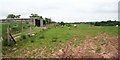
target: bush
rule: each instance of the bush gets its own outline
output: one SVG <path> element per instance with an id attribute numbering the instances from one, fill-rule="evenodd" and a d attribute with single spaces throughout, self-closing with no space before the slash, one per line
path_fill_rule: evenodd
<path id="1" fill-rule="evenodd" d="M 24 27 L 23 25 L 23 29 L 26 29 L 25 25 Z"/>
<path id="2" fill-rule="evenodd" d="M 26 24 L 29 24 L 29 22 L 26 22 Z"/>
<path id="3" fill-rule="evenodd" d="M 26 39 L 27 38 L 26 35 L 22 35 L 21 37 L 22 39 Z"/>
<path id="4" fill-rule="evenodd" d="M 33 41 L 35 40 L 31 40 L 31 43 L 35 42 Z"/>

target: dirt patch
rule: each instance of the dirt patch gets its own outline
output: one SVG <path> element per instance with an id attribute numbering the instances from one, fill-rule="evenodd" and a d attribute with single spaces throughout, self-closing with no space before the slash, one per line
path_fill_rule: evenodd
<path id="1" fill-rule="evenodd" d="M 116 36 L 109 36 L 108 34 L 105 33 L 101 34 L 93 38 L 90 38 L 90 37 L 86 39 L 84 43 L 81 43 L 83 44 L 77 47 L 73 47 L 72 45 L 74 45 L 74 41 L 78 40 L 76 39 L 70 40 L 70 41 L 67 45 L 67 46 L 61 49 L 53 54 L 52 53 L 52 57 L 65 58 L 118 58 L 118 37 Z"/>
<path id="2" fill-rule="evenodd" d="M 41 55 L 44 54 L 44 50 L 40 48 L 33 49 L 31 48 L 21 48 L 23 49 L 18 49 L 14 50 L 10 49 L 16 53 L 17 52 L 20 54 L 8 54 L 4 56 L 3 54 L 4 59 L 5 58 L 25 58 L 26 57 L 31 58 L 29 57 L 34 58 L 43 56 Z M 15 49 L 14 47 L 13 49 Z"/>

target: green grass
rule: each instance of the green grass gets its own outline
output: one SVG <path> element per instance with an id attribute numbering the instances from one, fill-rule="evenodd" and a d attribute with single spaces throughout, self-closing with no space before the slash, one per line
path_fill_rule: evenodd
<path id="1" fill-rule="evenodd" d="M 7 29 L 9 25 L 10 32 L 12 35 L 16 34 L 21 33 L 22 29 L 21 29 L 23 27 L 23 33 L 26 34 L 29 32 L 29 28 L 31 26 L 32 28 L 34 28 L 34 25 L 25 22 L 23 22 L 22 25 L 21 24 L 20 22 L 1 23 L 0 25 L 1 25 L 0 30 L 1 31 L 0 35 L 3 36 L 3 39 L 4 39 L 3 44 L 5 44 L 6 45 L 6 39 L 7 39 Z M 21 27 L 21 26 L 23 26 Z"/>
<path id="2" fill-rule="evenodd" d="M 34 36 L 29 38 L 28 36 L 24 41 L 22 41 L 18 42 L 18 43 L 17 47 L 16 45 L 12 47 L 15 47 L 19 50 L 19 49 L 30 48 L 31 50 L 31 51 L 37 48 L 41 48 L 45 50 L 46 51 L 47 51 L 45 55 L 46 55 L 46 54 L 51 52 L 51 50 L 57 50 L 65 46 L 67 41 L 68 41 L 74 38 L 78 38 L 80 40 L 76 42 L 75 42 L 74 46 L 77 46 L 83 42 L 84 42 L 87 36 L 92 37 L 94 37 L 102 33 L 106 33 L 112 36 L 117 36 L 118 34 L 118 28 L 117 28 L 114 26 L 96 26 L 90 27 L 89 25 L 85 24 L 81 24 L 77 25 L 77 28 L 74 28 L 72 25 L 69 31 L 69 28 L 66 26 L 62 28 L 61 27 L 48 29 L 44 31 L 41 31 L 37 29 L 33 30 L 36 31 L 38 30 L 38 33 Z M 11 51 L 7 51 L 7 54 L 18 55 L 18 57 L 21 53 L 22 55 L 22 51 L 16 52 L 12 51 L 11 53 Z M 100 50 L 99 48 L 95 51 L 99 52 Z M 32 56 L 31 54 L 30 58 Z M 11 47 L 7 47 L 10 48 L 11 48 Z"/>
<path id="3" fill-rule="evenodd" d="M 0 23 L 0 58 L 2 58 L 2 54 L 1 56 L 2 50 L 2 38 L 1 40 L 2 32 L 2 25 Z"/>
<path id="4" fill-rule="evenodd" d="M 2 25 L 0 23 L 0 37 L 2 34 Z"/>

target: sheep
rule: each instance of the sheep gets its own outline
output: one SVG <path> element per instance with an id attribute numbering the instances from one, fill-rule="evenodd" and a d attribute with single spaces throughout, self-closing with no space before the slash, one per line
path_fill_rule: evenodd
<path id="1" fill-rule="evenodd" d="M 74 25 L 75 29 L 77 26 L 75 23 Z"/>
<path id="2" fill-rule="evenodd" d="M 118 27 L 118 25 L 115 26 Z"/>

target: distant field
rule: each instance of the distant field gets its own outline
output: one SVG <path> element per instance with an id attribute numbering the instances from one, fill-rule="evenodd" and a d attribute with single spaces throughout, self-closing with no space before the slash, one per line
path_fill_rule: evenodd
<path id="1" fill-rule="evenodd" d="M 118 28 L 114 26 L 91 26 L 87 24 L 78 24 L 76 29 L 75 27 L 74 29 L 73 25 L 69 28 L 66 26 L 63 27 L 63 28 L 59 26 L 55 28 L 56 27 L 52 28 L 48 28 L 48 29 L 43 31 L 39 31 L 39 32 L 35 34 L 35 36 L 28 38 L 28 37 L 27 35 L 27 39 L 26 39 L 22 41 L 17 42 L 17 44 L 15 46 L 11 47 L 4 47 L 3 49 L 4 53 L 4 57 L 56 57 L 57 55 L 56 51 L 57 52 L 59 52 L 60 49 L 65 49 L 66 47 L 66 46 L 70 45 L 71 49 L 74 47 L 74 48 L 77 47 L 85 48 L 80 46 L 83 46 L 81 45 L 88 46 L 83 44 L 88 42 L 85 41 L 90 41 L 94 44 L 96 44 L 95 46 L 97 45 L 96 49 L 94 46 L 96 52 L 93 54 L 98 53 L 103 53 L 98 50 L 101 50 L 102 52 L 102 48 L 101 45 L 100 46 L 98 42 L 100 42 L 100 45 L 101 43 L 100 41 L 96 41 L 93 39 L 98 39 L 102 41 L 102 40 L 106 41 L 110 38 L 118 36 Z M 84 53 L 88 54 L 92 54 L 94 52 L 89 52 L 86 50 L 87 52 Z M 116 38 L 112 39 L 116 41 L 118 39 Z M 101 42 L 103 43 L 107 44 L 107 42 Z M 71 53 L 70 50 L 69 53 Z M 35 29 L 34 31 L 36 31 Z"/>

